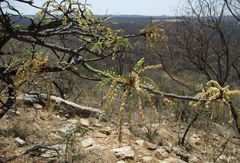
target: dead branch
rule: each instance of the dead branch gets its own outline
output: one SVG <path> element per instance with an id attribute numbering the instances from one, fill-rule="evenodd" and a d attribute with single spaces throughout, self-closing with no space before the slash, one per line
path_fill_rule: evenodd
<path id="1" fill-rule="evenodd" d="M 230 138 L 225 141 L 227 142 L 225 142 L 222 150 L 216 158 L 214 158 L 214 162 L 216 162 L 219 157 L 221 156 L 224 151 L 226 147 L 228 142 L 231 138 Z"/>
<path id="2" fill-rule="evenodd" d="M 4 162 L 11 161 L 23 155 L 27 154 L 32 151 L 36 151 L 40 148 L 51 150 L 53 150 L 59 154 L 58 150 L 53 148 L 48 147 L 43 145 L 35 144 L 37 145 L 34 145 L 23 152 L 17 155 L 12 156 L 7 158 L 0 158 L 0 162 Z"/>

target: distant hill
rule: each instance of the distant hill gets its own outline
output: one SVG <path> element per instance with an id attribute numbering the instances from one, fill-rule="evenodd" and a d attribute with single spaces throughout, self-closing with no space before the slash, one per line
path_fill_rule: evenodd
<path id="1" fill-rule="evenodd" d="M 135 21 L 139 23 L 150 18 L 155 19 L 162 19 L 171 18 L 175 18 L 175 16 L 169 16 L 165 15 L 157 16 L 153 16 L 137 15 L 113 15 L 115 16 L 109 15 L 95 15 L 98 17 L 107 17 L 112 16 L 111 21 L 115 20 L 120 21 L 124 20 L 127 21 L 130 19 L 135 22 Z M 12 16 L 12 20 L 17 22 L 15 23 L 17 24 L 26 25 L 26 26 L 30 24 L 31 22 L 27 19 L 30 17 L 34 18 L 35 17 L 37 16 L 35 15 L 23 15 L 22 19 L 21 17 L 21 20 L 19 16 Z"/>
<path id="2" fill-rule="evenodd" d="M 133 18 L 139 17 L 137 18 L 141 17 L 142 18 L 151 18 L 149 17 L 155 18 L 162 19 L 160 18 L 165 18 L 176 17 L 174 16 L 170 16 L 164 15 L 158 16 L 144 15 L 114 15 L 114 17 L 126 17 L 130 18 L 128 17 Z M 97 15 L 96 16 L 100 17 L 104 17 L 113 16 L 111 15 Z"/>
<path id="3" fill-rule="evenodd" d="M 139 30 L 143 28 L 144 27 L 139 24 L 143 24 L 145 25 L 149 24 L 149 19 L 168 19 L 176 18 L 173 16 L 162 15 L 160 16 L 154 16 L 136 15 L 115 15 L 108 21 L 111 22 L 117 22 L 117 24 L 110 25 L 110 26 L 113 30 L 120 29 L 124 28 L 125 32 L 125 34 L 136 34 L 140 31 Z M 28 26 L 31 24 L 31 20 L 30 22 L 29 17 L 35 18 L 37 16 L 35 15 L 25 15 L 21 18 L 18 16 L 13 16 L 12 19 L 16 24 L 21 25 Z M 112 16 L 110 15 L 95 15 L 98 17 L 103 17 L 101 18 Z"/>

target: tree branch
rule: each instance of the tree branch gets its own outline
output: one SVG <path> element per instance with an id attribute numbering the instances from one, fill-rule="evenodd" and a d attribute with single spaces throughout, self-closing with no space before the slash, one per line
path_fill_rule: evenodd
<path id="1" fill-rule="evenodd" d="M 4 158 L 0 158 L 0 162 L 11 161 L 17 158 L 30 152 L 33 151 L 37 150 L 39 148 L 48 149 L 49 150 L 53 150 L 58 154 L 60 154 L 57 149 L 52 148 L 42 145 L 36 144 L 38 145 L 34 145 L 23 152 L 17 155 L 11 156 L 13 157 Z"/>

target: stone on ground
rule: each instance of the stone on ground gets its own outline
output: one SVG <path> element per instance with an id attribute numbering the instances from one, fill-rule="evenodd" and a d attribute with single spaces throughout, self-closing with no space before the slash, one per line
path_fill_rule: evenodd
<path id="1" fill-rule="evenodd" d="M 117 158 L 122 159 L 133 159 L 135 155 L 134 151 L 132 150 L 131 146 L 126 146 L 124 147 L 113 149 L 112 150 L 115 154 Z"/>
<path id="2" fill-rule="evenodd" d="M 89 139 L 85 139 L 81 141 L 82 145 L 82 147 L 86 148 L 87 147 L 92 146 L 95 141 L 91 138 L 87 138 Z"/>
<path id="3" fill-rule="evenodd" d="M 144 147 L 151 150 L 155 150 L 157 146 L 147 141 L 144 141 L 143 144 Z"/>

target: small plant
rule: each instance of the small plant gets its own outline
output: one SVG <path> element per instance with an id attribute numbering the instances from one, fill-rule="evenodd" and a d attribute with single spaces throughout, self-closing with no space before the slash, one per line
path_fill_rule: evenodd
<path id="1" fill-rule="evenodd" d="M 9 128 L 9 133 L 13 135 L 14 137 L 18 137 L 24 140 L 28 140 L 27 139 L 33 132 L 34 134 L 34 129 L 32 125 L 31 121 L 28 120 L 22 117 L 18 118 L 17 120 L 17 118 L 13 120 L 11 124 L 7 127 Z"/>
<path id="2" fill-rule="evenodd" d="M 147 138 L 151 141 L 153 141 L 155 137 L 157 132 L 159 129 L 161 125 L 161 120 L 162 119 L 158 118 L 158 122 L 154 124 L 153 125 L 153 120 L 151 120 L 155 118 L 153 117 L 151 118 L 150 116 L 150 121 L 149 125 L 145 125 L 145 127 L 146 127 L 148 131 L 146 137 L 147 135 Z M 156 125 L 157 123 L 157 127 Z"/>
<path id="3" fill-rule="evenodd" d="M 148 91 L 142 87 L 142 85 L 146 85 L 154 89 L 155 90 L 160 92 L 159 88 L 157 86 L 151 79 L 147 77 L 141 76 L 141 74 L 147 70 L 161 68 L 161 63 L 160 65 L 150 66 L 144 66 L 144 58 L 142 58 L 134 67 L 130 73 L 128 78 L 123 75 L 121 76 L 116 73 L 112 71 L 106 71 L 99 74 L 99 75 L 108 76 L 107 78 L 102 81 L 100 81 L 98 85 L 99 87 L 99 91 L 102 91 L 102 88 L 109 82 L 111 82 L 110 88 L 108 92 L 103 98 L 103 99 L 107 100 L 103 113 L 100 117 L 100 121 L 102 117 L 102 116 L 106 111 L 118 95 L 121 95 L 122 99 L 120 107 L 119 128 L 119 141 L 121 142 L 122 137 L 121 139 L 122 134 L 121 134 L 123 119 L 123 113 L 126 107 L 129 107 L 129 111 L 128 122 L 130 122 L 131 116 L 132 105 L 132 101 L 134 97 L 133 95 L 136 91 L 138 101 L 138 105 L 139 113 L 140 117 L 144 122 L 145 118 L 142 107 L 142 103 L 143 99 L 147 99 L 150 104 L 151 109 L 153 110 L 156 116 L 157 116 L 157 111 L 155 106 L 152 101 L 152 96 L 155 96 L 152 94 L 148 93 Z M 164 101 L 170 104 L 172 104 L 172 102 L 164 97 Z"/>
<path id="4" fill-rule="evenodd" d="M 79 155 L 79 153 L 77 153 L 75 145 L 75 141 L 76 141 L 77 134 L 80 134 L 82 136 L 88 133 L 89 129 L 88 128 L 84 128 L 81 126 L 77 126 L 76 124 L 76 126 L 73 130 L 69 130 L 67 134 L 65 135 L 65 139 L 63 141 L 64 145 L 65 143 L 66 145 L 63 157 L 65 163 L 66 162 L 74 162 L 74 160 L 76 160 Z M 59 156 L 58 156 L 59 158 L 61 157 Z"/>

